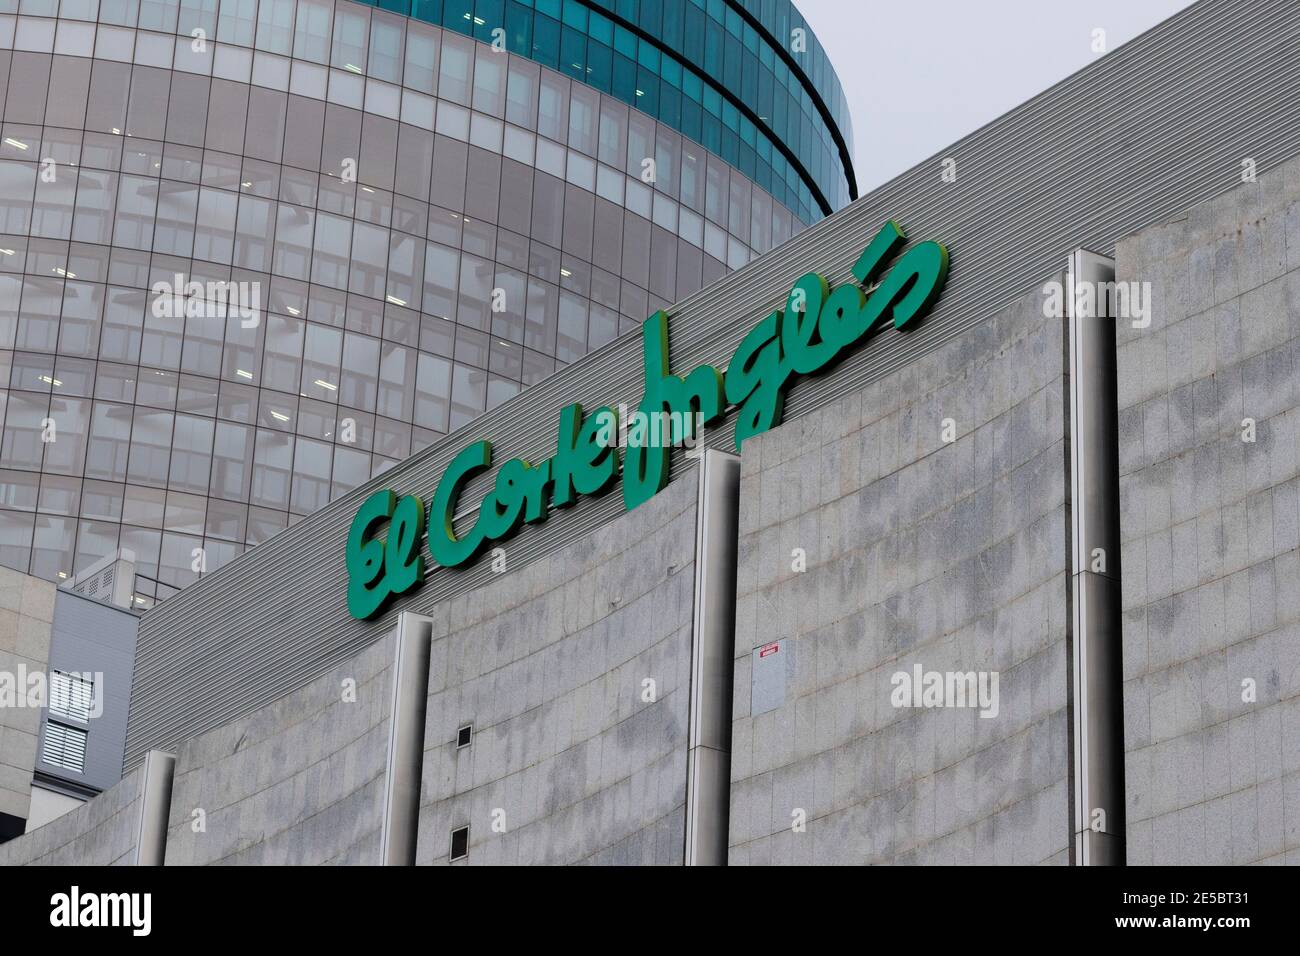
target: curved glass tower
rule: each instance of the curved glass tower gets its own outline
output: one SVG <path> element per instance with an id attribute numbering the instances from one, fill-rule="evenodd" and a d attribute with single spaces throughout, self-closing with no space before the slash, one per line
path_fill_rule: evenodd
<path id="1" fill-rule="evenodd" d="M 178 588 L 639 322 L 782 241 L 855 197 L 851 134 L 841 88 L 816 38 L 786 0 L 383 0 L 376 6 L 345 0 L 0 0 L 0 402 L 0 563 L 59 581 L 121 547 L 134 552 L 140 573 Z"/>
<path id="2" fill-rule="evenodd" d="M 851 128 L 842 90 L 816 37 L 792 4 L 783 0 L 439 0 L 391 0 L 378 5 L 491 42 L 613 96 L 706 147 L 790 209 L 807 224 L 845 205 L 856 193 L 850 160 L 852 145 Z"/>

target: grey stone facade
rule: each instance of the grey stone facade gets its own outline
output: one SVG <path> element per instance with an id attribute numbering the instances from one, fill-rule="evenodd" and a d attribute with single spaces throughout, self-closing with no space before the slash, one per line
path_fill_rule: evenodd
<path id="1" fill-rule="evenodd" d="M 697 468 L 686 467 L 663 494 L 562 551 L 558 559 L 508 570 L 497 582 L 434 607 L 417 852 L 420 864 L 447 862 L 451 829 L 470 825 L 469 862 L 681 864 L 686 840 L 687 762 L 697 529 Z M 374 864 L 380 860 L 393 688 L 394 637 L 389 634 L 355 657 L 263 709 L 180 744 L 172 782 L 165 862 L 170 864 Z M 0 861 L 14 863 L 133 862 L 140 817 L 138 768 L 117 786 L 62 818 L 2 847 Z M 468 722 L 475 728 L 469 746 L 457 747 L 457 729 Z M 344 699 L 349 679 L 355 682 L 355 702 Z"/>
<path id="2" fill-rule="evenodd" d="M 1037 289 L 998 312 L 978 329 L 825 409 L 746 442 L 742 462 L 732 758 L 731 863 L 1064 863 L 1069 847 L 1067 676 L 1068 567 L 1062 322 L 1045 318 Z M 899 709 L 891 705 L 891 676 L 917 664 L 929 671 L 999 671 L 1000 705 L 996 718 L 980 718 L 974 709 Z M 792 661 L 782 704 L 762 711 L 750 700 L 756 649 L 779 640 Z M 944 419 L 952 419 L 955 441 L 943 441 Z M 806 571 L 796 571 L 797 548 L 806 554 Z"/>
<path id="3" fill-rule="evenodd" d="M 127 775 L 118 783 L 89 801 L 46 824 L 0 846 L 0 866 L 36 865 L 41 866 L 86 866 L 131 865 L 136 864 L 136 851 L 140 833 L 141 787 L 145 771 L 142 767 Z"/>
<path id="4" fill-rule="evenodd" d="M 1151 282 L 1155 305 L 1149 329 L 1120 322 L 1117 338 L 1122 509 L 1126 775 L 1128 783 L 1128 859 L 1131 864 L 1300 863 L 1300 469 L 1297 450 L 1300 422 L 1300 159 L 1118 244 L 1117 280 Z M 1255 442 L 1243 441 L 1247 418 L 1255 420 Z"/>
<path id="5" fill-rule="evenodd" d="M 695 550 L 697 469 L 685 468 L 657 497 L 556 554 L 438 607 L 442 618 L 432 648 L 418 859 L 421 864 L 447 861 L 451 829 L 469 825 L 471 863 L 562 863 L 681 864 L 684 852 L 687 737 Z M 457 749 L 456 729 L 473 721 L 472 745 Z M 492 830 L 495 812 L 504 811 L 505 833 Z M 645 680 L 654 680 L 654 702 L 642 699 Z"/>
<path id="6" fill-rule="evenodd" d="M 381 639 L 361 654 L 263 709 L 184 743 L 177 753 L 166 853 L 167 864 L 374 864 L 378 863 L 392 688 L 393 639 Z M 205 830 L 195 833 L 195 809 L 203 809 Z"/>
<path id="7" fill-rule="evenodd" d="M 47 671 L 54 613 L 55 585 L 7 568 L 0 568 L 0 671 L 17 678 L 21 667 L 28 674 Z M 35 764 L 42 712 L 39 707 L 0 707 L 0 813 L 26 821 L 29 813 L 32 769 Z M 19 694 L 26 690 L 25 682 L 17 685 Z"/>

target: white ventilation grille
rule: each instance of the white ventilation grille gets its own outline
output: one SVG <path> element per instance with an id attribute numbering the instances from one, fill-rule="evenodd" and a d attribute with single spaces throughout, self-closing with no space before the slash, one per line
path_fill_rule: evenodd
<path id="1" fill-rule="evenodd" d="M 90 719 L 94 695 L 94 681 L 77 675 L 56 671 L 51 672 L 49 711 L 51 716 L 68 720 L 86 722 Z"/>
<path id="2" fill-rule="evenodd" d="M 83 581 L 78 582 L 70 589 L 76 593 L 98 600 L 108 600 L 112 598 L 115 579 L 116 564 L 114 563 Z"/>
<path id="3" fill-rule="evenodd" d="M 87 731 L 48 720 L 45 726 L 41 758 L 45 763 L 78 773 L 84 772 L 87 735 Z"/>

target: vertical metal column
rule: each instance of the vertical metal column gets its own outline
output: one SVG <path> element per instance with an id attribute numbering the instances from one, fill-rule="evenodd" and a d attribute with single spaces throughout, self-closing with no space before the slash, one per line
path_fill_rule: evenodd
<path id="1" fill-rule="evenodd" d="M 164 865 L 175 762 L 174 754 L 158 750 L 150 750 L 145 757 L 140 788 L 140 810 L 136 849 L 136 866 L 159 866 Z"/>
<path id="2" fill-rule="evenodd" d="M 1078 865 L 1122 865 L 1125 860 L 1125 808 L 1122 695 L 1122 648 L 1119 549 L 1119 503 L 1115 321 L 1108 293 L 1115 276 L 1113 259 L 1079 249 L 1069 257 L 1066 292 L 1069 342 L 1071 497 L 1073 632 L 1072 663 L 1073 687 L 1074 862 Z M 1094 308 L 1085 307 L 1089 290 Z"/>
<path id="3" fill-rule="evenodd" d="M 416 851 L 432 632 L 432 619 L 409 612 L 399 614 L 397 627 L 384 808 L 381 836 L 381 865 L 414 866 Z"/>
<path id="4" fill-rule="evenodd" d="M 700 456 L 697 516 L 686 801 L 685 865 L 725 865 L 727 861 L 731 738 L 740 458 L 707 448 Z"/>

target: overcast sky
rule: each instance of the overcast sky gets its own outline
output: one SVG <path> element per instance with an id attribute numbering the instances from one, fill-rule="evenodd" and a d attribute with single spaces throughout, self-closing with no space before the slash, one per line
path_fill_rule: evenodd
<path id="1" fill-rule="evenodd" d="M 1093 61 L 1093 30 L 1105 29 L 1106 48 L 1111 50 L 1189 5 L 1189 0 L 910 0 L 794 0 L 829 54 L 846 92 L 853 120 L 855 139 L 854 161 L 860 194 L 876 187 Z"/>

